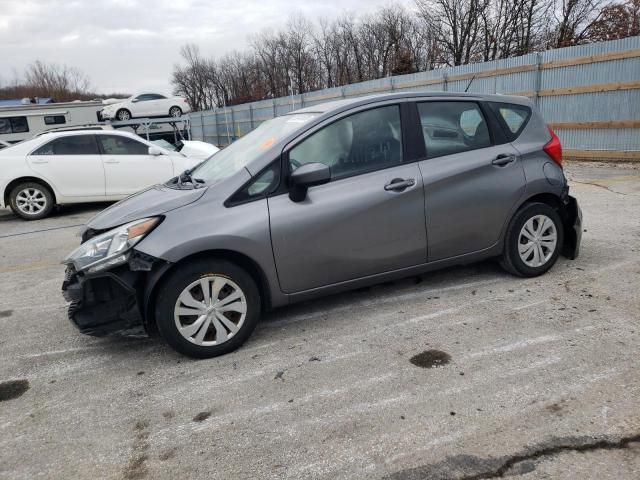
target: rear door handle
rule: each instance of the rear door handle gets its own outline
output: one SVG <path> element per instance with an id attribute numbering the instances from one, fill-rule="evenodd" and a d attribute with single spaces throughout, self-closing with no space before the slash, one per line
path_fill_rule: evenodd
<path id="1" fill-rule="evenodd" d="M 48 162 L 48 160 L 32 160 L 32 163 L 35 164 L 47 164 Z"/>
<path id="2" fill-rule="evenodd" d="M 415 185 L 415 179 L 407 179 L 397 178 L 392 180 L 387 184 L 383 187 L 387 191 L 394 191 L 399 192 L 404 190 Z"/>
<path id="3" fill-rule="evenodd" d="M 108 159 L 103 161 L 105 162 L 103 163 L 110 164 L 116 164 L 120 163 L 119 160 L 113 159 Z"/>
<path id="4" fill-rule="evenodd" d="M 513 162 L 516 160 L 516 156 L 512 154 L 499 154 L 492 162 L 492 164 L 501 167 Z"/>

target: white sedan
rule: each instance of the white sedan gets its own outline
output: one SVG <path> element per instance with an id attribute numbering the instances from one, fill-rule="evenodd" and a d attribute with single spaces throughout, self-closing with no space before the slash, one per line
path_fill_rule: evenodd
<path id="1" fill-rule="evenodd" d="M 77 203 L 119 200 L 148 186 L 163 183 L 198 164 L 201 160 L 159 147 L 131 133 L 108 130 L 86 130 L 48 133 L 0 151 L 0 207 L 10 207 L 16 214 L 25 219 L 39 219 L 48 215 L 55 205 Z"/>
<path id="2" fill-rule="evenodd" d="M 111 119 L 125 121 L 133 118 L 152 117 L 180 117 L 185 113 L 192 111 L 184 98 L 175 96 L 171 97 L 156 93 L 142 93 L 133 96 L 123 101 L 107 105 L 101 111 L 101 115 L 103 119 Z"/>

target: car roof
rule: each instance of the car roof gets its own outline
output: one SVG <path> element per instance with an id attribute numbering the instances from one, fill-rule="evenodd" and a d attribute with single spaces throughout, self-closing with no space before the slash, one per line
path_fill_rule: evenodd
<path id="1" fill-rule="evenodd" d="M 103 135 L 116 135 L 130 137 L 128 138 L 141 139 L 142 141 L 142 137 L 133 133 L 124 131 L 120 131 L 113 129 L 83 129 L 60 131 L 47 131 L 42 133 L 38 138 L 45 137 L 50 137 L 75 136 L 80 134 Z"/>
<path id="2" fill-rule="evenodd" d="M 512 103 L 530 105 L 531 101 L 527 97 L 496 94 L 462 93 L 460 92 L 395 92 L 391 93 L 378 94 L 362 96 L 331 101 L 320 104 L 307 107 L 290 112 L 288 115 L 296 114 L 319 113 L 325 113 L 352 108 L 364 104 L 387 100 L 418 99 L 422 98 L 429 99 L 469 99 Z"/>

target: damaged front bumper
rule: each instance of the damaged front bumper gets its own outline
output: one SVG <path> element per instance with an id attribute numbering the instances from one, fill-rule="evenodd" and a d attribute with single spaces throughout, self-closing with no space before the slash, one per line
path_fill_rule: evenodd
<path id="1" fill-rule="evenodd" d="M 99 273 L 91 274 L 76 271 L 72 265 L 67 265 L 62 291 L 65 300 L 71 302 L 68 311 L 69 320 L 84 334 L 98 336 L 113 334 L 135 335 L 145 333 L 144 311 L 143 307 L 146 277 L 155 262 L 153 258 L 146 256 L 142 257 L 134 251 L 127 263 Z"/>

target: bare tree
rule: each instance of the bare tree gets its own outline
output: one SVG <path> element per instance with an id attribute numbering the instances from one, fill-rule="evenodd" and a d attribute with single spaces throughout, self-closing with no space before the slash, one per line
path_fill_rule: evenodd
<path id="1" fill-rule="evenodd" d="M 588 38 L 588 33 L 592 23 L 598 21 L 605 0 L 561 0 L 559 15 L 555 15 L 558 24 L 554 41 L 553 47 L 564 47 L 584 43 Z"/>
<path id="2" fill-rule="evenodd" d="M 450 65 L 461 65 L 477 59 L 480 54 L 480 49 L 477 41 L 481 30 L 481 20 L 489 4 L 489 0 L 416 0 L 420 15 L 435 30 L 438 41 L 443 44 L 446 56 L 444 60 Z"/>

